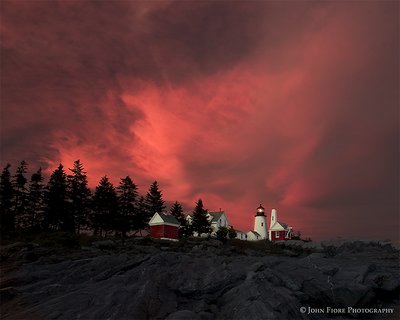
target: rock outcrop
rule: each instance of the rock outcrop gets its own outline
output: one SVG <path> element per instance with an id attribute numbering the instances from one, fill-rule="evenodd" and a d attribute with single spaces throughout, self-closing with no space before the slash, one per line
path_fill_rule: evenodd
<path id="1" fill-rule="evenodd" d="M 327 251 L 321 246 L 311 254 L 294 256 L 290 254 L 273 255 L 247 250 L 240 251 L 216 241 L 197 242 L 187 246 L 171 246 L 166 243 L 160 246 L 127 243 L 122 246 L 108 240 L 80 250 L 62 254 L 55 253 L 48 249 L 32 245 L 28 248 L 20 243 L 2 250 L 2 256 L 9 268 L 2 275 L 1 301 L 2 305 L 2 319 L 166 319 L 170 320 L 193 319 L 332 319 L 336 314 L 299 312 L 303 308 L 361 308 L 380 307 L 395 308 L 392 315 L 369 315 L 374 319 L 395 319 L 399 316 L 398 301 L 400 289 L 399 252 L 391 247 L 378 244 L 344 244 Z M 339 314 L 340 319 L 362 317 L 366 315 L 348 314 Z M 292 251 L 290 247 L 284 250 Z"/>

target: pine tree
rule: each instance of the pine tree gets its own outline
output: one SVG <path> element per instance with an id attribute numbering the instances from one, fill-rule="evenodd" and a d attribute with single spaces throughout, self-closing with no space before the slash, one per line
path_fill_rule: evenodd
<path id="1" fill-rule="evenodd" d="M 12 203 L 16 223 L 16 227 L 23 228 L 27 217 L 28 205 L 28 191 L 26 186 L 27 182 L 25 175 L 27 171 L 27 163 L 23 160 L 18 167 L 14 176 L 13 182 L 14 192 L 13 205 Z"/>
<path id="2" fill-rule="evenodd" d="M 192 231 L 197 233 L 198 237 L 199 236 L 204 233 L 210 233 L 211 231 L 211 222 L 208 220 L 207 215 L 207 210 L 203 208 L 203 203 L 201 199 L 199 199 L 193 212 L 191 227 Z"/>
<path id="3" fill-rule="evenodd" d="M 117 195 L 114 187 L 109 180 L 107 176 L 103 176 L 100 181 L 95 191 L 93 201 L 93 207 L 92 226 L 94 230 L 94 234 L 102 236 L 103 230 L 106 236 L 110 231 L 115 230 L 118 203 L 117 199 Z"/>
<path id="4" fill-rule="evenodd" d="M 227 230 L 229 229 L 224 226 L 220 226 L 216 233 L 216 238 L 224 243 L 226 243 L 229 231 Z"/>
<path id="5" fill-rule="evenodd" d="M 176 201 L 173 205 L 170 210 L 170 214 L 175 217 L 180 224 L 183 225 L 186 221 L 185 217 L 183 213 L 183 209 L 181 204 Z"/>
<path id="6" fill-rule="evenodd" d="M 190 235 L 189 229 L 187 223 L 185 215 L 183 213 L 183 209 L 181 204 L 176 201 L 173 205 L 170 210 L 170 214 L 175 217 L 180 224 L 179 232 L 179 236 L 182 237 L 186 237 Z"/>
<path id="7" fill-rule="evenodd" d="M 149 214 L 148 213 L 147 208 L 145 203 L 145 199 L 142 195 L 138 200 L 137 205 L 137 213 L 135 221 L 134 229 L 135 231 L 139 231 L 142 236 L 141 231 L 147 227 L 148 225 L 149 220 L 147 218 Z"/>
<path id="8" fill-rule="evenodd" d="M 40 230 L 42 224 L 44 219 L 44 188 L 42 170 L 40 167 L 37 172 L 32 174 L 30 181 L 29 188 L 28 198 L 29 212 L 28 220 L 26 222 L 27 227 L 32 231 L 36 231 Z"/>
<path id="9" fill-rule="evenodd" d="M 161 213 L 166 209 L 166 207 L 162 198 L 162 193 L 159 189 L 159 187 L 157 181 L 154 181 L 151 185 L 145 199 L 146 211 L 146 224 L 148 223 L 151 218 L 156 212 Z"/>
<path id="10" fill-rule="evenodd" d="M 74 219 L 75 225 L 75 232 L 79 234 L 82 227 L 87 225 L 87 221 L 89 213 L 91 194 L 88 184 L 86 172 L 84 170 L 83 165 L 79 160 L 75 160 L 72 168 L 68 169 L 73 173 L 67 177 L 68 187 L 68 199 L 70 203 L 70 213 Z"/>
<path id="11" fill-rule="evenodd" d="M 46 209 L 45 218 L 43 227 L 46 229 L 74 232 L 74 222 L 72 217 L 69 212 L 69 208 L 67 200 L 67 178 L 62 164 L 60 164 L 56 170 L 52 174 L 47 185 L 46 190 L 46 197 L 45 195 Z"/>
<path id="12" fill-rule="evenodd" d="M 228 230 L 228 235 L 229 239 L 235 239 L 237 235 L 237 233 L 235 229 L 234 229 L 232 225 Z"/>
<path id="13" fill-rule="evenodd" d="M 12 201 L 14 196 L 14 192 L 11 180 L 10 168 L 10 164 L 7 164 L 3 170 L 0 179 L 0 230 L 2 235 L 7 234 L 15 230 L 15 217 L 14 213 L 12 209 Z"/>
<path id="14" fill-rule="evenodd" d="M 136 184 L 132 180 L 129 176 L 121 179 L 120 183 L 117 189 L 118 197 L 118 216 L 116 228 L 121 233 L 123 240 L 125 237 L 127 232 L 131 230 L 135 230 L 136 228 L 138 217 L 137 201 L 138 193 Z"/>

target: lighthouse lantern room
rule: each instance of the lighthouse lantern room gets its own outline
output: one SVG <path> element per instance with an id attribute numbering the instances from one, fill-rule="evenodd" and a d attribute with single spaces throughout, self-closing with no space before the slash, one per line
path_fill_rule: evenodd
<path id="1" fill-rule="evenodd" d="M 267 237 L 267 233 L 266 220 L 265 211 L 264 207 L 260 204 L 260 205 L 257 209 L 256 216 L 255 214 L 254 231 L 257 232 L 261 237 L 261 239 L 266 239 Z"/>

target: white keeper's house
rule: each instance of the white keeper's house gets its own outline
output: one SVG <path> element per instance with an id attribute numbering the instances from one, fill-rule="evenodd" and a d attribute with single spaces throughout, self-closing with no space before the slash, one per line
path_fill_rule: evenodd
<path id="1" fill-rule="evenodd" d="M 210 212 L 207 213 L 207 217 L 210 222 L 211 222 L 211 226 L 212 230 L 211 235 L 215 235 L 219 228 L 222 227 L 230 228 L 230 226 L 226 213 L 220 209 L 220 211 Z M 187 214 L 186 219 L 190 225 L 191 224 L 193 219 L 192 215 L 188 215 Z"/>

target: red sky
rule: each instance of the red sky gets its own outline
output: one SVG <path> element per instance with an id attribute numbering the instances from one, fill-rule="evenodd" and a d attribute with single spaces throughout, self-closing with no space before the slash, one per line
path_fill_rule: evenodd
<path id="1" fill-rule="evenodd" d="M 91 186 L 95 186 L 102 175 L 107 174 L 116 185 L 123 176 L 130 175 L 144 194 L 152 181 L 158 180 L 166 201 L 181 201 L 186 211 L 191 211 L 199 197 L 210 210 L 224 209 L 234 227 L 244 230 L 251 230 L 256 207 L 261 203 L 268 209 L 277 208 L 280 219 L 314 239 L 338 237 L 399 239 L 399 3 L 395 1 L 326 1 L 322 2 L 230 1 L 152 1 L 148 2 L 122 1 L 1 1 L 1 166 L 11 162 L 14 168 L 24 158 L 34 171 L 41 165 L 49 175 L 60 162 L 69 168 L 75 159 L 81 159 L 88 173 Z"/>

